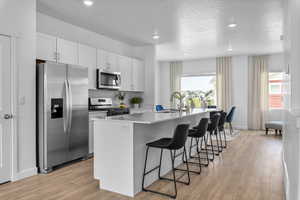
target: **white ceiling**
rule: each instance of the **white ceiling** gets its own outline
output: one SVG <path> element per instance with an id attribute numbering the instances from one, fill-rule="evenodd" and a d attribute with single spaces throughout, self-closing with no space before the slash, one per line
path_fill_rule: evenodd
<path id="1" fill-rule="evenodd" d="M 51 16 L 56 17 L 65 21 L 91 30 L 128 43 L 134 45 L 157 44 L 157 52 L 159 60 L 170 60 L 193 59 L 226 55 L 251 54 L 260 54 L 281 52 L 283 47 L 279 37 L 282 33 L 283 25 L 282 0 L 94 0 L 94 5 L 88 8 L 83 5 L 81 0 L 38 0 L 38 11 Z M 155 31 L 159 33 L 160 37 L 159 41 L 153 41 L 152 36 Z M 239 25 L 233 29 L 228 28 L 227 24 L 234 22 Z M 226 51 L 230 45 L 234 51 L 231 52 Z"/>

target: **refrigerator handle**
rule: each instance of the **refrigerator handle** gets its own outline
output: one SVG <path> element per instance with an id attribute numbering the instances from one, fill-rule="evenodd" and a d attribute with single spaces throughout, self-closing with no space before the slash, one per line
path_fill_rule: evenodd
<path id="1" fill-rule="evenodd" d="M 68 134 L 66 133 L 68 133 L 68 129 L 69 115 L 69 95 L 68 82 L 65 80 L 64 84 L 65 88 L 65 100 L 66 104 L 65 102 L 64 117 L 64 133 Z"/>
<path id="2" fill-rule="evenodd" d="M 71 86 L 69 82 L 69 80 L 67 80 L 68 84 L 68 88 L 69 104 L 69 108 L 68 123 L 68 134 L 70 134 L 72 123 L 72 108 L 73 110 L 72 105 L 73 105 L 72 98 L 72 93 Z"/>

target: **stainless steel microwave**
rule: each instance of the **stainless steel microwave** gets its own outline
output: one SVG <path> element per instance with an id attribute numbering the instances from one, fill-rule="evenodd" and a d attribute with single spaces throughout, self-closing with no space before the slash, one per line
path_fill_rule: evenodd
<path id="1" fill-rule="evenodd" d="M 100 89 L 120 89 L 121 83 L 121 73 L 119 72 L 108 72 L 98 69 L 97 70 L 97 88 Z"/>

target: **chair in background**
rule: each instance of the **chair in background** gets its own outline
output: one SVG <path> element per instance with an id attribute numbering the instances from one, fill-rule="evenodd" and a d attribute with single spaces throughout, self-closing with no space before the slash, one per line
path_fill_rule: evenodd
<path id="1" fill-rule="evenodd" d="M 232 123 L 234 115 L 236 108 L 237 107 L 233 106 L 226 117 L 226 123 L 230 124 L 229 125 L 230 133 L 232 136 L 233 130 Z"/>
<path id="2" fill-rule="evenodd" d="M 164 107 L 161 105 L 156 105 L 156 111 L 158 112 L 164 110 Z"/>

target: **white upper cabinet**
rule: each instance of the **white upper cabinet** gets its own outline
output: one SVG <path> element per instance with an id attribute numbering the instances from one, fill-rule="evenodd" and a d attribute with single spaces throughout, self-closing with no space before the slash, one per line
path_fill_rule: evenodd
<path id="1" fill-rule="evenodd" d="M 57 41 L 57 62 L 61 63 L 70 64 L 78 64 L 78 43 L 62 39 L 58 38 Z"/>
<path id="2" fill-rule="evenodd" d="M 57 43 L 56 45 L 57 40 L 56 37 L 40 33 L 37 33 L 37 43 L 36 41 L 37 48 L 36 46 L 37 54 L 37 59 L 52 61 L 56 62 L 57 57 L 56 56 L 57 49 L 56 48 Z"/>
<path id="3" fill-rule="evenodd" d="M 118 59 L 118 64 L 121 74 L 121 86 L 120 90 L 125 91 L 131 91 L 134 89 L 132 79 L 132 59 L 128 57 L 124 56 L 119 56 Z"/>
<path id="4" fill-rule="evenodd" d="M 97 49 L 86 45 L 80 44 L 78 44 L 78 64 L 82 66 L 88 67 L 89 88 L 90 89 L 95 89 L 96 87 L 96 78 L 97 54 Z"/>
<path id="5" fill-rule="evenodd" d="M 118 64 L 118 55 L 113 53 L 109 52 L 99 49 L 97 51 L 97 67 L 100 69 L 111 72 L 119 72 L 120 70 Z"/>
<path id="6" fill-rule="evenodd" d="M 133 91 L 144 91 L 145 85 L 144 63 L 140 60 L 136 59 L 132 59 L 132 79 Z"/>

